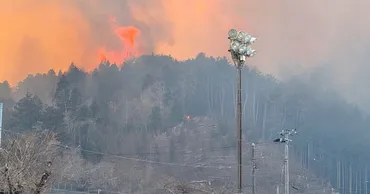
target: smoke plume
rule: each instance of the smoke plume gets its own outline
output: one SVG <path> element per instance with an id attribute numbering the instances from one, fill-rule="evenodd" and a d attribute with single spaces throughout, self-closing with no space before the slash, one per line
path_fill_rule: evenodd
<path id="1" fill-rule="evenodd" d="M 366 64 L 368 57 L 366 51 L 370 41 L 369 10 L 370 2 L 366 0 L 317 0 L 305 1 L 283 0 L 278 1 L 254 0 L 122 0 L 5 0 L 0 9 L 0 22 L 2 29 L 0 36 L 0 62 L 2 69 L 0 73 L 0 80 L 7 79 L 14 83 L 25 77 L 28 73 L 44 72 L 51 68 L 65 70 L 72 61 L 79 66 L 88 69 L 94 68 L 102 59 L 123 60 L 129 55 L 141 54 L 151 52 L 169 54 L 179 59 L 193 57 L 200 52 L 215 56 L 228 56 L 227 49 L 228 45 L 227 32 L 230 28 L 242 29 L 259 38 L 255 47 L 260 53 L 248 63 L 258 66 L 264 72 L 273 73 L 279 77 L 284 78 L 307 71 L 313 67 L 322 66 L 332 77 L 332 82 L 337 86 L 353 87 L 357 79 L 368 80 L 363 72 L 370 70 Z M 135 44 L 128 45 L 127 40 L 121 40 L 112 26 L 111 18 L 115 18 L 115 29 L 130 29 L 135 31 Z M 354 94 L 348 90 L 347 94 Z"/>
<path id="2" fill-rule="evenodd" d="M 141 1 L 107 0 L 36 0 L 32 1 L 24 0 L 16 0 L 14 1 L 3 1 L 0 10 L 0 23 L 3 29 L 0 35 L 0 61 L 1 67 L 0 80 L 8 80 L 13 84 L 22 79 L 28 74 L 46 71 L 51 68 L 58 70 L 66 70 L 71 62 L 88 70 L 94 68 L 104 58 L 118 63 L 130 56 L 153 51 L 158 42 L 171 42 L 170 23 L 166 21 L 165 13 L 157 2 Z"/>

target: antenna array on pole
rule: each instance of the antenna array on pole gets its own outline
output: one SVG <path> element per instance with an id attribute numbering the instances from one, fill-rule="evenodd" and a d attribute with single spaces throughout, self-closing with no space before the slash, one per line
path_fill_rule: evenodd
<path id="1" fill-rule="evenodd" d="M 290 189 L 289 186 L 289 181 L 290 183 L 289 176 L 289 142 L 293 141 L 290 138 L 289 140 L 289 136 L 296 134 L 296 129 L 283 129 L 280 133 L 280 138 L 277 138 L 274 142 L 286 143 L 285 144 L 284 163 L 284 184 L 285 194 L 289 194 Z"/>

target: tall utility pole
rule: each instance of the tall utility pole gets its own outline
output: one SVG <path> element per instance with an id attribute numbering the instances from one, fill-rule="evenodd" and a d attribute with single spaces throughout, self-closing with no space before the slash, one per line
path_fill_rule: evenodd
<path id="1" fill-rule="evenodd" d="M 364 177 L 365 181 L 365 194 L 368 194 L 368 175 L 367 164 L 365 167 L 365 172 L 364 176 L 366 177 Z"/>
<path id="2" fill-rule="evenodd" d="M 285 129 L 280 132 L 280 138 L 277 139 L 273 142 L 278 142 L 283 143 L 285 144 L 284 161 L 284 186 L 285 194 L 289 194 L 290 189 L 289 170 L 289 142 L 293 141 L 289 139 L 289 135 L 290 136 L 297 133 L 296 130 L 297 129 Z"/>
<path id="3" fill-rule="evenodd" d="M 341 167 L 340 160 L 337 159 L 337 169 L 336 167 L 337 173 L 337 189 L 340 190 L 341 186 L 341 175 L 340 177 L 341 173 Z"/>
<path id="4" fill-rule="evenodd" d="M 256 144 L 252 143 L 252 194 L 256 194 L 256 186 L 255 171 L 256 167 L 255 156 L 255 145 Z"/>
<path id="5" fill-rule="evenodd" d="M 350 161 L 349 168 L 349 194 L 352 194 L 352 189 L 353 191 L 352 186 L 353 181 L 352 178 L 352 164 Z"/>
<path id="6" fill-rule="evenodd" d="M 228 51 L 231 53 L 231 56 L 237 69 L 237 80 L 238 84 L 237 95 L 237 174 L 238 172 L 237 181 L 237 187 L 238 193 L 242 193 L 242 134 L 242 86 L 241 71 L 247 57 L 253 57 L 257 52 L 248 46 L 254 43 L 257 39 L 249 34 L 242 31 L 238 31 L 234 29 L 230 29 L 228 33 L 228 38 L 230 41 L 230 47 Z"/>
<path id="7" fill-rule="evenodd" d="M 285 194 L 289 194 L 289 181 L 290 183 L 289 178 L 289 148 L 288 141 L 285 142 L 285 147 L 284 162 L 285 176 L 284 174 L 285 180 L 284 184 Z"/>

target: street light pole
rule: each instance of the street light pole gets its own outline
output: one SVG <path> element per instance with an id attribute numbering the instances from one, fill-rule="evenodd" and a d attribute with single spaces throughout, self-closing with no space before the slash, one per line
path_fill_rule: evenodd
<path id="1" fill-rule="evenodd" d="M 257 40 L 257 39 L 249 34 L 242 31 L 238 31 L 234 29 L 230 29 L 228 33 L 228 38 L 230 41 L 230 47 L 228 51 L 231 53 L 231 56 L 237 69 L 237 80 L 238 84 L 237 88 L 237 174 L 238 172 L 237 179 L 237 187 L 238 193 L 242 194 L 242 134 L 242 86 L 241 71 L 247 57 L 251 57 L 255 55 L 256 51 L 248 47 Z"/>
<path id="2" fill-rule="evenodd" d="M 273 142 L 278 142 L 283 143 L 285 144 L 284 159 L 284 184 L 285 194 L 289 194 L 290 189 L 289 184 L 290 186 L 289 173 L 289 142 L 293 141 L 289 139 L 289 136 L 296 134 L 296 129 L 283 129 L 280 133 L 280 138 L 277 139 Z"/>
<path id="3" fill-rule="evenodd" d="M 256 183 L 255 174 L 256 164 L 255 159 L 256 161 L 255 156 L 255 145 L 256 144 L 252 143 L 252 194 L 256 194 Z"/>

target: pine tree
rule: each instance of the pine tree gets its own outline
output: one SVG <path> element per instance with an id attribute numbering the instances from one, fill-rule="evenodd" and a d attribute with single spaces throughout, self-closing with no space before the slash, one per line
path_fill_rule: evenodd
<path id="1" fill-rule="evenodd" d="M 3 101 L 11 99 L 11 89 L 10 84 L 6 81 L 5 81 L 1 83 L 0 81 L 0 101 Z"/>
<path id="2" fill-rule="evenodd" d="M 0 83 L 0 103 L 3 103 L 3 122 L 4 128 L 6 128 L 8 127 L 11 111 L 15 103 L 13 99 L 12 98 L 12 91 L 10 85 L 7 81 L 3 81 L 5 82 Z"/>
<path id="3" fill-rule="evenodd" d="M 161 111 L 159 107 L 157 106 L 153 108 L 150 116 L 150 120 L 149 127 L 153 130 L 151 131 L 155 133 L 157 132 L 161 129 L 162 125 L 162 120 Z"/>
<path id="4" fill-rule="evenodd" d="M 78 114 L 79 110 L 81 107 L 82 102 L 82 98 L 80 93 L 78 89 L 77 88 L 73 88 L 70 93 L 69 100 L 68 98 L 69 103 L 68 103 L 70 107 L 69 106 L 69 111 L 74 112 L 72 113 Z"/>
<path id="5" fill-rule="evenodd" d="M 57 85 L 56 91 L 54 96 L 53 101 L 55 105 L 61 112 L 67 112 L 70 106 L 69 97 L 70 99 L 70 85 L 66 77 L 67 76 L 62 75 Z"/>
<path id="6" fill-rule="evenodd" d="M 42 128 L 45 129 L 53 131 L 59 133 L 57 134 L 61 133 L 63 128 L 65 127 L 64 124 L 63 118 L 64 118 L 63 114 L 56 108 L 49 106 L 45 108 L 42 115 Z"/>
<path id="7" fill-rule="evenodd" d="M 11 116 L 10 126 L 12 130 L 19 131 L 25 131 L 40 127 L 42 120 L 42 115 L 43 105 L 41 101 L 38 97 L 33 95 L 29 93 L 27 93 L 25 97 L 18 101 L 14 107 L 14 110 Z"/>

